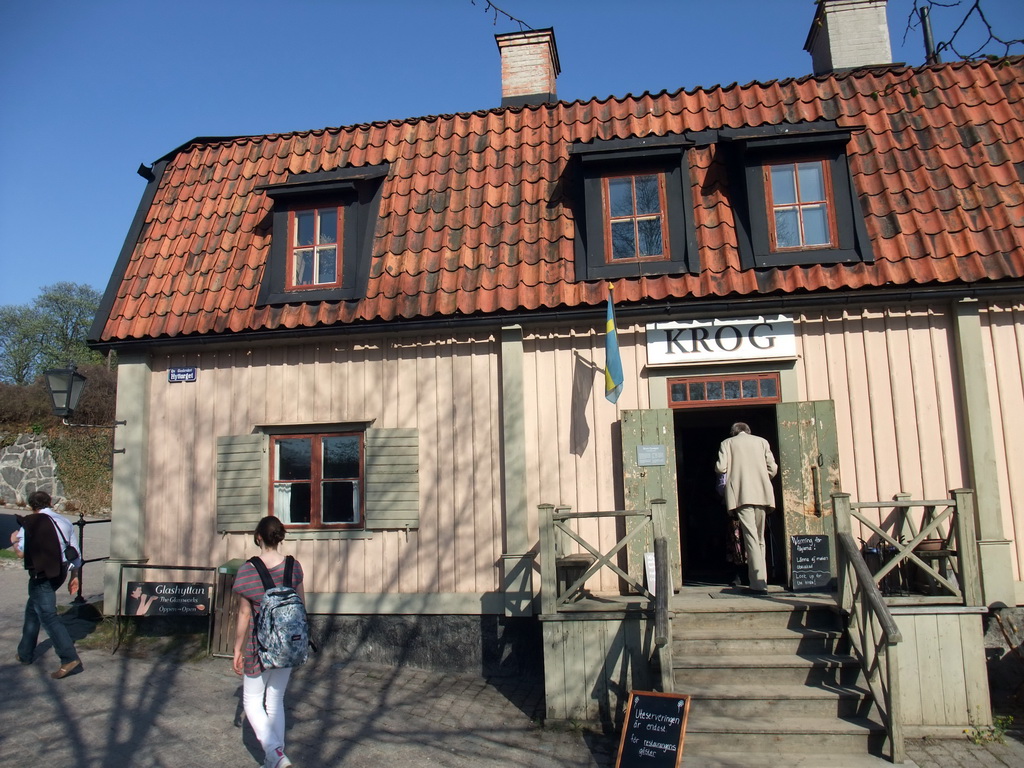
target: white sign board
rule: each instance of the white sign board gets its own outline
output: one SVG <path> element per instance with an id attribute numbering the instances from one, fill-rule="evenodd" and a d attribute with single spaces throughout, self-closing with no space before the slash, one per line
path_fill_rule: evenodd
<path id="1" fill-rule="evenodd" d="M 793 317 L 778 315 L 747 318 L 696 320 L 653 323 L 646 326 L 648 364 L 653 365 L 670 365 L 788 359 L 797 357 Z"/>

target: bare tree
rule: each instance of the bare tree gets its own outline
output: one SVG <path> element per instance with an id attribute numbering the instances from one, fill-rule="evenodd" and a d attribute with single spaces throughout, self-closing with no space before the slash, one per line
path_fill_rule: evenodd
<path id="1" fill-rule="evenodd" d="M 1011 39 L 996 32 L 983 9 L 983 0 L 969 0 L 965 10 L 965 0 L 914 0 L 908 18 L 903 40 L 913 30 L 924 31 L 927 48 L 930 43 L 931 33 L 928 21 L 932 10 L 937 8 L 947 12 L 951 9 L 957 9 L 964 14 L 948 38 L 934 43 L 934 49 L 928 52 L 928 63 L 939 63 L 943 51 L 950 51 L 957 59 L 1002 58 L 1011 54 L 1015 46 L 1024 46 L 1024 38 Z M 980 32 L 980 42 L 976 34 Z"/>

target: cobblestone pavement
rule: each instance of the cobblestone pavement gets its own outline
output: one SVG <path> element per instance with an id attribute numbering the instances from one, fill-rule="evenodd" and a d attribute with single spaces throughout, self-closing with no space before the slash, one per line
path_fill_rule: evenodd
<path id="1" fill-rule="evenodd" d="M 4 682 L 0 705 L 0 766 L 20 768 L 212 768 L 253 768 L 263 756 L 241 713 L 240 679 L 230 671 L 229 659 L 177 662 L 167 657 L 135 658 L 108 648 L 82 650 L 83 672 L 57 682 L 48 675 L 58 664 L 46 640 L 31 667 L 16 664 L 14 651 L 20 632 L 26 576 L 17 562 L 0 560 L 0 650 L 0 673 Z M 474 675 L 446 674 L 360 662 L 342 663 L 323 653 L 295 673 L 288 691 L 288 751 L 298 768 L 425 765 L 461 768 L 520 766 L 531 768 L 610 768 L 614 763 L 616 741 L 587 730 L 561 730 L 539 726 L 543 692 L 539 680 L 486 680 Z M 1021 718 L 1002 743 L 973 744 L 964 736 L 954 739 L 911 739 L 907 745 L 908 758 L 922 768 L 1024 767 L 1024 722 Z M 87 568 L 85 592 L 95 598 L 99 588 L 99 567 Z M 81 636 L 92 623 L 68 618 L 74 632 Z M 87 556 L 106 554 L 101 545 L 86 541 Z"/>

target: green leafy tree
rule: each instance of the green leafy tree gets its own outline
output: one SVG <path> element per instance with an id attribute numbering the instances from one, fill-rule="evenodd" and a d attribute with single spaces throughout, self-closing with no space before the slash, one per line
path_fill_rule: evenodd
<path id="1" fill-rule="evenodd" d="M 89 286 L 67 282 L 60 282 L 42 289 L 39 296 L 29 305 L 9 305 L 0 307 L 0 381 L 21 385 L 32 383 L 46 368 L 65 366 L 70 363 L 85 364 L 102 362 L 102 356 L 87 347 L 86 338 L 101 298 L 99 292 Z"/>

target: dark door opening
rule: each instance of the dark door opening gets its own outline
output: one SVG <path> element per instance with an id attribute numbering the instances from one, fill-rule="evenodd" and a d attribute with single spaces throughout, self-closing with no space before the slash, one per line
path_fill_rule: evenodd
<path id="1" fill-rule="evenodd" d="M 676 411 L 674 421 L 676 445 L 680 542 L 684 583 L 729 584 L 739 575 L 745 582 L 747 575 L 745 565 L 738 568 L 727 560 L 730 527 L 724 504 L 716 490 L 716 476 L 714 469 L 720 443 L 729 436 L 730 426 L 737 421 L 746 421 L 753 433 L 768 440 L 777 461 L 779 456 L 775 405 L 754 405 L 741 407 L 686 408 Z M 785 582 L 785 560 L 781 549 L 783 516 L 777 511 L 768 516 L 765 533 L 766 538 L 769 582 L 777 584 Z M 777 503 L 781 504 L 780 471 L 774 482 Z"/>

